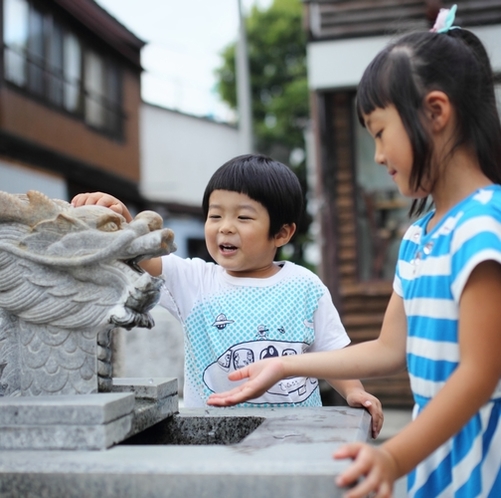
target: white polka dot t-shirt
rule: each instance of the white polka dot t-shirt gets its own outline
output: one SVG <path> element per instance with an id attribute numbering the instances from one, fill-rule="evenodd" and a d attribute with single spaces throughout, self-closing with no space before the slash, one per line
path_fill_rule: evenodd
<path id="1" fill-rule="evenodd" d="M 165 279 L 165 287 L 159 303 L 169 310 L 182 324 L 185 332 L 185 373 L 184 402 L 186 407 L 204 407 L 209 394 L 234 388 L 238 384 L 227 379 L 230 372 L 264 358 L 343 348 L 350 342 L 326 287 L 314 273 L 290 262 L 277 263 L 282 269 L 270 278 L 240 278 L 229 276 L 221 266 L 198 259 L 183 259 L 173 255 L 162 257 L 162 272 Z M 246 406 L 321 406 L 317 378 L 289 378 L 279 382 L 262 396 L 242 405 Z"/>

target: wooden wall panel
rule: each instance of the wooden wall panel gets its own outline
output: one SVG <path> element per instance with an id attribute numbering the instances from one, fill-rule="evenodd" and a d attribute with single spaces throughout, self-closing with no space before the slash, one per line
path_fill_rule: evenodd
<path id="1" fill-rule="evenodd" d="M 440 7 L 445 6 L 449 7 L 451 3 L 428 0 L 311 0 L 306 2 L 307 9 L 308 28 L 311 40 L 332 39 L 384 35 L 399 32 L 403 30 L 428 28 L 433 23 Z M 461 26 L 472 26 L 496 24 L 501 22 L 501 2 L 497 0 L 457 0 L 458 9 L 457 24 Z"/>
<path id="2" fill-rule="evenodd" d="M 317 191 L 323 201 L 320 220 L 323 237 L 322 252 L 323 264 L 321 276 L 333 295 L 338 297 L 336 303 L 344 324 L 353 344 L 377 338 L 381 328 L 384 314 L 392 289 L 391 282 L 384 281 L 360 282 L 358 277 L 356 199 L 355 164 L 353 150 L 353 105 L 354 91 L 328 93 L 322 96 L 325 113 L 321 134 L 324 138 L 323 164 L 319 168 Z M 367 390 L 380 398 L 385 407 L 411 407 L 413 403 L 407 372 L 395 376 L 363 381 Z M 335 265 L 335 269 L 326 267 L 326 262 Z"/>

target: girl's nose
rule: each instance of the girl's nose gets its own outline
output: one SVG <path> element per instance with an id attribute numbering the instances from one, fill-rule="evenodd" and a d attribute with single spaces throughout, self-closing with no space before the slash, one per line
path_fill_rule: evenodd
<path id="1" fill-rule="evenodd" d="M 378 146 L 376 146 L 376 148 L 374 158 L 375 162 L 380 165 L 385 165 L 385 158 L 383 153 L 382 152 L 380 147 Z"/>

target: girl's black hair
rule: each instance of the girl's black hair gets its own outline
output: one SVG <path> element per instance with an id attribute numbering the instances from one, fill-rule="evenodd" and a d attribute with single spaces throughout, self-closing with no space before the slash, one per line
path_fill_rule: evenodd
<path id="1" fill-rule="evenodd" d="M 201 205 L 206 219 L 208 214 L 210 194 L 215 190 L 225 190 L 241 193 L 262 204 L 268 211 L 270 218 L 270 224 L 269 237 L 278 234 L 283 225 L 295 223 L 297 225 L 302 214 L 303 206 L 303 193 L 299 180 L 289 167 L 264 155 L 250 154 L 236 157 L 225 163 L 213 174 L 206 187 Z"/>
<path id="2" fill-rule="evenodd" d="M 456 140 L 452 145 L 451 151 L 462 145 L 470 146 L 477 156 L 483 173 L 494 183 L 501 184 L 501 126 L 495 98 L 493 73 L 487 53 L 480 40 L 470 31 L 463 29 L 452 29 L 448 33 L 420 32 L 405 35 L 390 44 L 378 54 L 365 71 L 357 91 L 357 111 L 360 122 L 364 125 L 363 116 L 371 113 L 374 109 L 394 105 L 398 112 L 411 141 L 413 153 L 413 164 L 410 179 L 411 187 L 417 189 L 425 182 L 436 182 L 436 172 L 432 171 L 433 146 L 431 138 L 423 122 L 423 99 L 430 91 L 439 90 L 447 94 L 456 112 L 457 118 Z M 410 214 L 420 214 L 425 210 L 427 198 L 414 201 Z"/>

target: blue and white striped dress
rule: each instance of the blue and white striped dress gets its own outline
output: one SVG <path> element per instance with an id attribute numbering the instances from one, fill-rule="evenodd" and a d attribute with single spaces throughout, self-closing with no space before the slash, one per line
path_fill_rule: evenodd
<path id="1" fill-rule="evenodd" d="M 501 187 L 497 185 L 480 189 L 457 205 L 430 232 L 425 233 L 427 224 L 433 213 L 429 213 L 409 228 L 402 241 L 394 284 L 394 291 L 403 298 L 408 325 L 407 362 L 415 403 L 414 416 L 418 415 L 431 398 L 440 390 L 459 363 L 458 324 L 459 302 L 464 287 L 473 269 L 482 261 L 493 260 L 501 263 Z M 408 476 L 408 495 L 413 498 L 482 497 L 501 498 L 501 381 L 491 398 L 459 433 L 438 449 Z"/>

